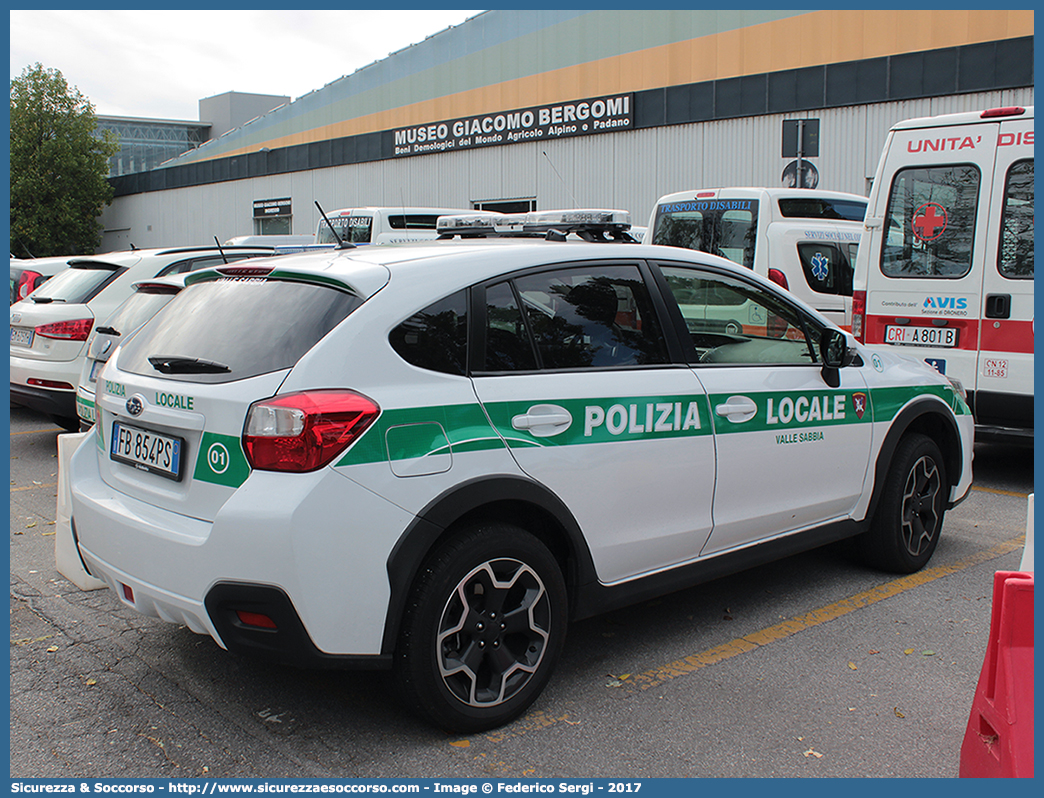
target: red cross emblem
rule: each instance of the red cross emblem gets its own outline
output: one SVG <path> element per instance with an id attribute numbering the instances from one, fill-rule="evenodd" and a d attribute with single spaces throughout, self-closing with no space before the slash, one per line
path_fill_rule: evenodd
<path id="1" fill-rule="evenodd" d="M 853 407 L 858 419 L 861 419 L 866 411 L 866 404 L 867 398 L 866 394 L 860 392 L 852 394 Z"/>
<path id="2" fill-rule="evenodd" d="M 928 202 L 918 208 L 913 217 L 912 227 L 915 237 L 929 242 L 940 237 L 947 227 L 948 221 L 946 210 L 938 203 Z"/>

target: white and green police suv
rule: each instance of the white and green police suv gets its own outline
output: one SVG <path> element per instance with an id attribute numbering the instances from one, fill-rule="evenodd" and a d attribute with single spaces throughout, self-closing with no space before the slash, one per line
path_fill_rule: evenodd
<path id="1" fill-rule="evenodd" d="M 622 242 L 628 222 L 616 211 L 558 215 L 544 239 L 529 238 L 548 218 L 498 221 L 520 237 L 460 238 L 468 220 L 439 220 L 448 241 L 389 247 L 341 248 L 194 272 L 186 288 L 111 357 L 98 382 L 96 431 L 72 459 L 73 525 L 85 566 L 135 610 L 209 634 L 223 647 L 305 665 L 392 668 L 410 704 L 447 729 L 475 731 L 505 723 L 529 707 L 547 683 L 571 621 L 850 536 L 868 564 L 903 573 L 924 567 L 939 541 L 945 511 L 964 498 L 972 481 L 972 418 L 957 385 L 922 363 L 865 348 L 791 295 L 742 267 L 700 252 Z"/>

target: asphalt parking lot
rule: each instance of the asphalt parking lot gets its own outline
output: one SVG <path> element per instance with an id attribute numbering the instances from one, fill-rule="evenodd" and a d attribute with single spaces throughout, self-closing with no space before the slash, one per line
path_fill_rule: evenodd
<path id="1" fill-rule="evenodd" d="M 976 447 L 976 482 L 969 499 L 948 514 L 938 551 L 925 571 L 903 578 L 868 570 L 853 562 L 845 545 L 832 546 L 576 624 L 571 628 L 561 665 L 531 712 L 505 728 L 468 737 L 451 736 L 425 725 L 400 708 L 382 674 L 296 670 L 235 656 L 182 627 L 139 617 L 104 590 L 81 591 L 56 571 L 54 556 L 58 429 L 40 415 L 12 407 L 10 432 L 11 606 L 11 777 L 206 778 L 269 777 L 348 778 L 956 777 L 961 744 L 988 636 L 993 572 L 1019 568 L 1029 494 L 1033 489 L 1033 448 L 983 443 Z"/>

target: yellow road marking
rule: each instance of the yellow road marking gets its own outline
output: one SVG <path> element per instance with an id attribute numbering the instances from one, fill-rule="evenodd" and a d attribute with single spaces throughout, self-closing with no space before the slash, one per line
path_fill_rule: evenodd
<path id="1" fill-rule="evenodd" d="M 988 488 L 975 486 L 973 485 L 971 489 L 977 491 L 993 494 L 1001 495 L 1024 498 L 1028 498 L 1029 494 L 1027 493 L 1016 492 L 999 489 Z"/>
<path id="2" fill-rule="evenodd" d="M 46 429 L 27 430 L 15 432 L 10 432 L 10 436 L 54 432 L 64 432 L 64 430 L 60 428 L 44 428 Z"/>
<path id="3" fill-rule="evenodd" d="M 794 635 L 924 584 L 992 560 L 1023 547 L 1026 535 L 1020 535 L 953 563 L 931 568 L 891 581 L 767 628 L 762 629 L 704 651 L 638 674 L 617 677 L 624 687 L 632 691 L 643 691 L 672 679 L 724 661 Z M 541 711 L 535 711 L 523 717 L 510 726 L 484 735 L 490 743 L 499 743 L 563 723 L 574 724 L 581 723 L 567 712 L 557 717 Z"/>
<path id="4" fill-rule="evenodd" d="M 951 564 L 923 570 L 862 592 L 767 628 L 746 635 L 705 651 L 623 679 L 624 683 L 641 691 L 663 683 L 671 679 L 723 661 L 822 624 L 929 582 L 989 561 L 1022 547 L 1025 540 L 1025 534 L 1011 539 Z"/>
<path id="5" fill-rule="evenodd" d="M 57 483 L 50 483 L 46 484 L 34 485 L 29 486 L 17 487 L 12 487 L 9 492 L 17 492 L 21 491 L 45 488 L 53 488 L 57 487 Z"/>

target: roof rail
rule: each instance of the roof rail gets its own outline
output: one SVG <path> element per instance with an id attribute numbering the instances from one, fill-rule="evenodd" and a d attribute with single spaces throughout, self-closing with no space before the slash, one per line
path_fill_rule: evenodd
<path id="1" fill-rule="evenodd" d="M 525 213 L 496 215 L 482 214 L 463 214 L 440 216 L 435 224 L 439 239 L 482 237 L 541 237 L 551 240 L 564 240 L 570 233 L 588 241 L 610 241 L 633 242 L 637 240 L 629 232 L 631 225 L 629 212 L 618 210 L 588 209 L 536 211 Z"/>

